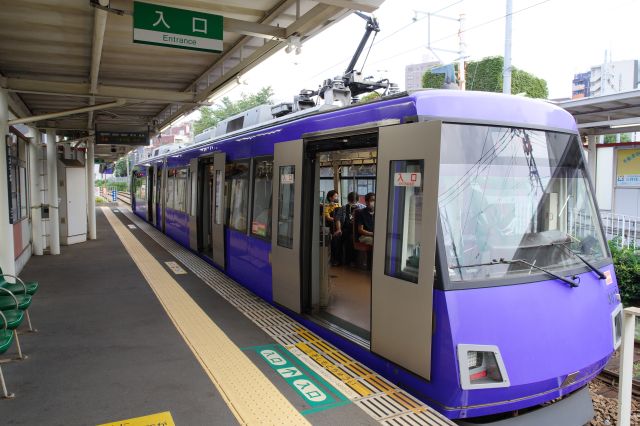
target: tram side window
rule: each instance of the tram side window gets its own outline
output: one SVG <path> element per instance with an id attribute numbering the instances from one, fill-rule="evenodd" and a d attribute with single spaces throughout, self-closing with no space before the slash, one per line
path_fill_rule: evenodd
<path id="1" fill-rule="evenodd" d="M 270 238 L 271 234 L 272 195 L 273 189 L 272 181 L 273 179 L 273 157 L 260 157 L 254 159 L 253 198 L 253 203 L 251 229 L 251 234 L 255 236 L 266 238 Z"/>
<path id="2" fill-rule="evenodd" d="M 156 203 L 160 203 L 162 198 L 161 197 L 162 194 L 161 177 L 162 170 L 160 168 L 156 168 L 155 174 L 154 175 L 156 180 L 154 183 L 156 192 L 154 202 Z"/>
<path id="3" fill-rule="evenodd" d="M 420 231 L 422 214 L 423 192 L 423 184 L 422 180 L 424 165 L 423 160 L 401 160 L 391 161 L 390 170 L 388 211 L 387 222 L 387 238 L 385 262 L 385 274 L 394 277 L 417 284 L 418 280 L 420 253 Z"/>
<path id="4" fill-rule="evenodd" d="M 134 171 L 134 192 L 137 202 L 143 201 L 147 201 L 146 186 L 147 177 L 143 175 L 143 173 L 139 171 Z"/>
<path id="5" fill-rule="evenodd" d="M 279 194 L 278 207 L 277 242 L 280 247 L 293 248 L 294 214 L 295 186 L 295 166 L 291 165 L 289 166 L 281 166 L 279 169 Z"/>
<path id="6" fill-rule="evenodd" d="M 174 209 L 175 189 L 175 177 L 176 169 L 167 169 L 167 176 L 165 192 L 166 200 L 166 208 Z"/>
<path id="7" fill-rule="evenodd" d="M 7 149 L 7 154 L 9 186 L 9 192 L 11 203 L 12 223 L 16 223 L 21 220 L 26 218 L 28 214 L 27 209 L 27 192 L 26 169 L 26 144 L 22 139 L 18 139 L 16 143 L 8 142 Z"/>
<path id="8" fill-rule="evenodd" d="M 247 231 L 249 175 L 250 164 L 248 160 L 228 163 L 225 170 L 225 185 L 227 221 L 226 222 L 230 228 L 243 232 Z"/>
<path id="9" fill-rule="evenodd" d="M 174 209 L 182 212 L 186 212 L 187 180 L 187 169 L 183 168 L 176 170 L 175 177 L 175 190 Z"/>

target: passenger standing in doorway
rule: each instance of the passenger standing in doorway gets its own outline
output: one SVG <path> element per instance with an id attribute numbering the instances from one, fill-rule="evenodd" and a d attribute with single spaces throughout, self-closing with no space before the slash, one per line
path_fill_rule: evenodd
<path id="1" fill-rule="evenodd" d="M 358 239 L 362 244 L 373 245 L 374 230 L 375 200 L 375 193 L 368 193 L 365 197 L 366 208 L 360 211 L 356 218 L 356 227 L 358 235 Z"/>
<path id="2" fill-rule="evenodd" d="M 348 203 L 336 211 L 335 216 L 335 220 L 339 222 L 342 230 L 342 237 L 344 261 L 347 266 L 355 261 L 355 253 L 353 245 L 354 233 L 354 220 L 357 209 L 358 210 L 366 208 L 366 206 L 358 202 L 358 195 L 355 191 L 348 194 Z"/>
<path id="3" fill-rule="evenodd" d="M 340 266 L 342 258 L 341 235 L 342 235 L 341 222 L 336 221 L 335 214 L 340 207 L 338 191 L 332 190 L 327 193 L 326 202 L 324 209 L 324 219 L 327 226 L 329 227 L 331 235 L 331 260 L 332 266 Z"/>

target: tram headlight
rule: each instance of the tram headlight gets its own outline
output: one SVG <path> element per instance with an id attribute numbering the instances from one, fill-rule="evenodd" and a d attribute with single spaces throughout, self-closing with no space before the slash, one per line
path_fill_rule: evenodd
<path id="1" fill-rule="evenodd" d="M 622 304 L 620 303 L 614 310 L 611 315 L 612 321 L 613 343 L 614 350 L 617 350 L 621 344 L 622 340 Z"/>
<path id="2" fill-rule="evenodd" d="M 458 356 L 460 371 L 461 385 L 462 389 L 467 390 L 489 388 L 507 387 L 510 385 L 506 370 L 497 346 L 491 345 L 458 344 Z"/>

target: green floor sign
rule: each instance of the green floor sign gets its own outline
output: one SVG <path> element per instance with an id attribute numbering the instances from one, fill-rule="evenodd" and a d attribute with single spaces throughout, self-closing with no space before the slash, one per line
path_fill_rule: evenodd
<path id="1" fill-rule="evenodd" d="M 280 375 L 305 401 L 312 408 L 301 413 L 305 414 L 311 413 L 344 405 L 350 402 L 345 396 L 301 362 L 293 355 L 283 347 L 277 344 L 268 345 L 253 347 L 244 349 L 253 351 L 260 355 L 268 365 Z"/>

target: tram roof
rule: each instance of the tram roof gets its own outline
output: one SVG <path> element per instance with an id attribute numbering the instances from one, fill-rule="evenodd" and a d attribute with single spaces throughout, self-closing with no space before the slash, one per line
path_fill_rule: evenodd
<path id="1" fill-rule="evenodd" d="M 600 135 L 640 131 L 640 89 L 625 92 L 556 103 L 573 115 L 576 120 L 580 133 L 584 135 Z"/>
<path id="2" fill-rule="evenodd" d="M 95 128 L 114 131 L 158 131 L 204 104 L 212 97 L 236 83 L 240 75 L 259 64 L 285 46 L 290 36 L 299 36 L 303 42 L 354 11 L 374 12 L 384 0 L 259 0 L 248 2 L 241 0 L 149 0 L 161 5 L 216 14 L 224 16 L 223 49 L 221 53 L 204 52 L 133 43 L 133 0 L 22 0 L 4 3 L 0 19 L 0 85 L 8 90 L 10 111 L 17 120 L 35 116 L 31 124 L 40 128 L 55 128 L 58 134 L 75 139 L 86 137 Z M 51 114 L 107 103 L 104 109 L 56 117 Z M 109 160 L 115 157 L 108 146 L 96 145 L 96 157 Z"/>

